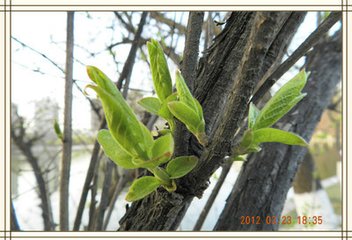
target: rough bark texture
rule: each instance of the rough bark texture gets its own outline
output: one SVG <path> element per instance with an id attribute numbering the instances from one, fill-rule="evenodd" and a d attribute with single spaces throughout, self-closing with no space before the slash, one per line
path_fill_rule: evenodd
<path id="1" fill-rule="evenodd" d="M 200 64 L 195 84 L 195 95 L 202 104 L 204 111 L 208 135 L 211 140 L 206 149 L 201 149 L 192 136 L 188 141 L 189 146 L 189 154 L 194 154 L 200 157 L 200 161 L 196 169 L 192 173 L 181 179 L 177 183 L 178 188 L 176 192 L 170 193 L 160 189 L 142 200 L 134 202 L 120 221 L 120 230 L 124 231 L 131 230 L 175 230 L 194 196 L 201 197 L 208 184 L 208 179 L 221 164 L 231 145 L 231 140 L 238 128 L 244 117 L 245 107 L 253 91 L 254 86 L 269 68 L 267 61 L 273 63 L 281 53 L 282 47 L 295 33 L 284 26 L 289 23 L 299 25 L 305 13 L 273 12 L 256 13 L 252 12 L 238 12 L 232 14 L 228 20 L 225 29 L 214 39 L 214 43 L 209 49 Z M 285 34 L 287 39 L 282 38 L 280 34 Z M 296 21 L 290 21 L 293 17 Z"/>
<path id="2" fill-rule="evenodd" d="M 263 144 L 264 148 L 260 153 L 253 155 L 244 164 L 237 181 L 229 197 L 222 213 L 214 230 L 277 230 L 280 224 L 268 225 L 262 220 L 262 224 L 241 224 L 241 216 L 259 216 L 264 220 L 268 216 L 275 216 L 279 219 L 286 197 L 287 192 L 291 185 L 298 167 L 306 152 L 306 148 L 271 143 L 273 144 Z M 310 140 L 312 134 L 320 118 L 323 111 L 328 105 L 336 87 L 341 78 L 342 57 L 341 52 L 342 45 L 340 32 L 333 38 L 319 43 L 307 57 L 306 62 L 306 69 L 311 72 L 308 83 L 303 91 L 309 94 L 288 114 L 284 117 L 276 127 L 294 132 L 298 134 L 307 140 Z"/>
<path id="3" fill-rule="evenodd" d="M 294 192 L 298 194 L 304 193 L 308 193 L 322 189 L 322 187 L 320 179 L 315 177 L 314 174 L 315 169 L 315 165 L 313 157 L 309 151 L 307 151 L 306 155 L 305 155 L 301 164 L 299 167 L 294 180 L 293 185 Z"/>

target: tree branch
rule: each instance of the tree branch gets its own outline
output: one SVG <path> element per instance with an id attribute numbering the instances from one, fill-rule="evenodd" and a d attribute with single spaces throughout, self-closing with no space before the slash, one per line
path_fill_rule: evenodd
<path id="1" fill-rule="evenodd" d="M 85 181 L 80 200 L 75 220 L 74 225 L 74 231 L 78 231 L 80 226 L 85 205 L 90 186 L 92 180 L 97 167 L 97 159 L 100 147 L 99 143 L 95 140 L 94 147 L 90 163 Z M 116 84 L 118 89 L 120 90 L 122 86 L 123 81 L 127 76 L 131 74 L 133 67 L 134 60 L 138 46 L 139 41 L 138 40 L 141 36 L 142 30 L 139 30 L 135 36 L 136 41 L 133 41 L 132 45 L 120 76 Z M 106 120 L 104 116 L 101 123 L 99 129 L 103 129 L 106 125 Z M 141 22 L 146 20 L 146 13 L 142 12 Z M 138 25 L 142 29 L 144 25 Z M 128 85 L 125 86 L 128 87 Z"/>
<path id="2" fill-rule="evenodd" d="M 19 116 L 16 111 L 15 113 L 18 117 L 19 122 L 17 123 L 15 122 L 11 124 L 11 137 L 14 142 L 19 149 L 26 158 L 33 170 L 38 187 L 39 191 L 39 197 L 41 201 L 42 214 L 44 226 L 44 231 L 49 231 L 54 229 L 54 225 L 51 205 L 49 192 L 47 188 L 41 168 L 39 165 L 39 158 L 35 157 L 31 149 L 32 145 L 25 140 L 26 135 L 25 134 L 25 130 L 23 124 L 23 118 Z M 18 134 L 16 130 L 19 129 L 19 133 Z"/>
<path id="3" fill-rule="evenodd" d="M 251 100 L 252 102 L 257 103 L 264 95 L 276 82 L 279 79 L 303 56 L 313 47 L 317 44 L 321 37 L 324 36 L 335 23 L 340 20 L 342 15 L 341 12 L 332 12 L 319 26 L 291 55 L 291 56 L 280 65 L 264 82 L 256 92 Z"/>
<path id="4" fill-rule="evenodd" d="M 192 92 L 194 88 L 194 83 L 196 76 L 196 71 L 198 60 L 200 39 L 202 28 L 204 16 L 204 12 L 190 12 L 189 15 L 185 42 L 185 46 L 183 54 L 184 56 L 182 64 L 181 71 L 186 83 Z M 174 136 L 175 144 L 175 148 L 174 152 L 175 156 L 180 156 L 188 154 L 188 146 L 187 142 L 189 138 L 190 134 L 184 125 L 178 121 L 176 121 L 176 128 Z"/>
<path id="5" fill-rule="evenodd" d="M 64 101 L 65 99 L 64 116 L 63 145 L 63 149 L 61 165 L 60 186 L 60 231 L 69 231 L 69 185 L 71 164 L 72 146 L 72 101 L 73 99 L 72 90 L 73 62 L 74 34 L 74 12 L 67 12 L 67 30 L 66 53 L 66 59 L 65 92 Z"/>
<path id="6" fill-rule="evenodd" d="M 61 67 L 59 65 L 46 55 L 42 53 L 28 45 L 19 40 L 15 37 L 11 36 L 11 38 L 17 42 L 22 46 L 26 48 L 39 55 L 49 62 L 58 69 L 61 73 L 65 74 L 65 70 Z M 84 94 L 83 91 L 77 83 L 76 81 L 80 81 L 76 79 L 73 79 L 73 83 L 80 92 L 85 96 L 89 103 L 90 103 L 91 107 L 98 117 L 100 120 L 101 118 L 101 116 L 99 112 L 99 108 L 96 107 L 91 99 Z M 39 72 L 36 70 L 32 70 L 37 72 Z M 44 73 L 40 72 L 43 74 L 46 74 Z"/>
<path id="7" fill-rule="evenodd" d="M 214 203 L 215 200 L 227 176 L 230 171 L 232 165 L 232 161 L 230 161 L 223 165 L 220 177 L 217 181 L 215 186 L 211 193 L 211 194 L 208 199 L 193 229 L 193 231 L 200 231 L 209 212 Z"/>
<path id="8" fill-rule="evenodd" d="M 188 30 L 185 26 L 179 23 L 175 22 L 175 21 L 164 16 L 162 13 L 158 12 L 151 11 L 150 14 L 151 17 L 157 21 L 161 23 L 163 23 L 167 25 L 172 29 L 175 28 L 182 34 L 186 34 Z"/>

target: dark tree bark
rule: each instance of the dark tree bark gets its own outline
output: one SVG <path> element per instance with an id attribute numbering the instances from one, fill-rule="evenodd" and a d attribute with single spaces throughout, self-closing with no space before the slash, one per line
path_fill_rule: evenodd
<path id="1" fill-rule="evenodd" d="M 263 220 L 261 224 L 255 224 L 241 225 L 240 220 L 241 216 L 260 216 L 264 221 L 267 216 L 275 216 L 279 219 L 286 197 L 287 192 L 291 185 L 298 167 L 302 160 L 307 149 L 306 148 L 271 143 L 273 144 L 263 144 L 263 150 L 257 154 L 253 154 L 244 164 L 234 187 L 231 193 L 214 230 L 277 230 L 280 224 L 273 224 L 267 225 Z M 323 111 L 328 105 L 335 90 L 336 86 L 341 79 L 342 53 L 341 32 L 338 32 L 335 36 L 321 42 L 315 46 L 313 51 L 308 54 L 306 60 L 306 70 L 312 72 L 306 86 L 303 91 L 309 94 L 277 124 L 276 127 L 294 132 L 298 134 L 309 141 Z"/>
<path id="2" fill-rule="evenodd" d="M 198 69 L 194 92 L 195 95 L 202 105 L 204 110 L 207 131 L 210 141 L 206 149 L 202 149 L 193 137 L 186 139 L 186 143 L 189 147 L 188 153 L 200 156 L 199 164 L 191 173 L 177 182 L 178 189 L 174 193 L 169 193 L 161 189 L 145 198 L 132 204 L 127 211 L 125 215 L 120 221 L 120 230 L 124 231 L 131 230 L 175 230 L 194 196 L 201 198 L 203 191 L 208 187 L 208 180 L 212 174 L 222 163 L 225 156 L 229 154 L 231 147 L 231 140 L 243 120 L 246 107 L 255 85 L 275 62 L 282 52 L 283 47 L 289 42 L 306 13 L 278 12 L 236 12 L 228 19 L 224 30 L 218 35 L 202 60 Z"/>

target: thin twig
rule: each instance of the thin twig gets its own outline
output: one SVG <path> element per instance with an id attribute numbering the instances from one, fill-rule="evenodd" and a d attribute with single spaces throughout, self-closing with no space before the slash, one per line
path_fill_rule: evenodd
<path id="1" fill-rule="evenodd" d="M 78 208 L 74 225 L 74 231 L 78 231 L 80 226 L 85 205 L 90 185 L 97 167 L 97 157 L 99 152 L 100 146 L 96 140 L 94 144 L 94 149 L 92 155 L 86 178 L 82 192 L 80 202 Z M 133 66 L 134 60 L 131 58 L 135 58 L 136 54 L 136 51 L 138 47 L 138 39 L 141 37 L 142 29 L 139 34 L 135 36 L 136 41 L 133 41 L 129 54 L 125 63 L 122 71 L 116 84 L 118 89 L 120 90 L 122 86 L 123 81 L 130 73 L 128 72 L 133 70 Z M 106 120 L 103 116 L 102 121 L 99 129 L 103 129 L 106 125 Z M 146 18 L 146 13 L 143 12 L 142 16 L 141 21 Z"/>
<path id="2" fill-rule="evenodd" d="M 74 36 L 74 12 L 68 12 L 67 15 L 66 57 L 65 80 L 65 94 L 64 98 L 65 102 L 64 111 L 64 119 L 63 144 L 62 159 L 61 163 L 60 186 L 60 231 L 69 231 L 69 188 L 70 176 L 72 153 L 72 101 L 73 99 L 72 90 L 73 62 Z"/>
<path id="3" fill-rule="evenodd" d="M 194 227 L 193 231 L 200 231 L 207 216 L 222 186 L 230 170 L 232 165 L 232 161 L 228 161 L 230 162 L 226 162 L 226 163 L 222 168 L 221 174 L 217 182 L 202 211 Z"/>
<path id="4" fill-rule="evenodd" d="M 11 38 L 17 42 L 23 47 L 28 48 L 28 49 L 44 58 L 44 59 L 48 61 L 54 66 L 61 72 L 64 74 L 65 74 L 65 70 L 61 67 L 59 65 L 46 55 L 37 50 L 23 42 L 12 36 Z M 73 83 L 76 87 L 86 98 L 90 104 L 94 112 L 95 112 L 99 119 L 101 119 L 100 112 L 99 114 L 99 109 L 95 106 L 92 100 L 83 94 L 83 91 L 77 83 L 77 81 L 79 81 L 81 80 L 73 79 Z M 37 72 L 43 74 L 47 74 L 37 69 L 32 69 L 32 71 Z"/>
<path id="5" fill-rule="evenodd" d="M 325 35 L 334 24 L 340 20 L 342 15 L 341 12 L 332 12 L 319 26 L 291 55 L 290 57 L 285 60 L 282 64 L 278 66 L 274 72 L 266 79 L 260 88 L 256 91 L 251 100 L 253 103 L 257 104 L 264 95 L 276 82 L 279 79 L 303 56 L 313 47 L 317 44 L 321 37 Z"/>

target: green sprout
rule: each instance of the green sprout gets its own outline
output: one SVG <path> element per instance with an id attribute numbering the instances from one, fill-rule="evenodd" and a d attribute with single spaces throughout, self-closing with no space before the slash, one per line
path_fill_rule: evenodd
<path id="1" fill-rule="evenodd" d="M 172 80 L 164 53 L 159 42 L 152 40 L 147 43 L 154 88 L 158 97 L 147 97 L 140 100 L 139 104 L 148 111 L 165 119 L 170 127 L 160 130 L 158 138 L 154 139 L 151 132 L 141 123 L 116 86 L 102 71 L 93 66 L 87 66 L 88 77 L 95 83 L 85 86 L 96 92 L 102 104 L 106 119 L 108 128 L 99 131 L 97 138 L 106 156 L 119 166 L 126 169 L 143 168 L 150 172 L 153 176 L 143 176 L 133 181 L 126 197 L 126 201 L 135 201 L 143 198 L 161 187 L 170 192 L 176 191 L 177 187 L 175 180 L 185 176 L 196 167 L 199 159 L 195 156 L 174 156 L 174 142 L 175 120 L 177 119 L 184 124 L 187 128 L 197 139 L 201 145 L 207 146 L 208 138 L 205 132 L 205 124 L 202 106 L 192 95 L 182 76 L 180 71 L 176 71 L 176 92 L 172 91 Z M 280 142 L 285 144 L 307 146 L 305 140 L 295 134 L 270 127 L 284 115 L 306 95 L 301 93 L 306 82 L 307 74 L 303 71 L 282 87 L 260 112 L 253 103 L 249 106 L 248 127 L 239 145 L 233 151 L 235 160 L 242 159 L 247 153 L 260 151 L 259 145 L 264 142 Z"/>
<path id="2" fill-rule="evenodd" d="M 172 93 L 172 82 L 165 56 L 159 43 L 154 40 L 147 43 L 151 65 L 151 69 L 155 91 L 158 97 L 148 97 L 140 100 L 138 103 L 148 111 L 165 119 L 170 126 L 170 130 L 162 131 L 162 135 L 155 140 L 150 131 L 140 122 L 135 114 L 113 82 L 100 70 L 93 66 L 87 66 L 87 72 L 89 77 L 96 84 L 90 84 L 85 87 L 93 89 L 101 100 L 107 122 L 108 128 L 99 131 L 97 138 L 106 156 L 119 166 L 126 169 L 145 168 L 154 176 L 144 176 L 133 181 L 126 197 L 126 201 L 135 201 L 143 198 L 154 191 L 161 186 L 169 192 L 174 192 L 177 188 L 175 180 L 184 176 L 194 169 L 198 162 L 198 158 L 194 156 L 184 156 L 174 157 L 174 138 L 173 138 L 175 122 L 175 117 L 185 124 L 188 129 L 192 132 L 203 145 L 206 143 L 205 126 L 202 108 L 199 103 L 192 95 L 179 71 L 176 74 L 176 92 Z M 188 116 L 183 116 L 187 113 Z"/>
<path id="3" fill-rule="evenodd" d="M 278 90 L 274 96 L 266 103 L 266 104 L 261 111 L 252 103 L 250 103 L 248 118 L 248 128 L 245 132 L 240 142 L 233 152 L 233 156 L 234 160 L 245 160 L 245 155 L 254 152 L 259 152 L 261 149 L 259 144 L 266 142 L 276 142 L 291 145 L 297 145 L 306 147 L 308 144 L 304 139 L 294 133 L 272 128 L 271 127 L 299 102 L 303 99 L 306 94 L 301 92 L 307 82 L 308 74 L 303 70 L 294 77 Z"/>

